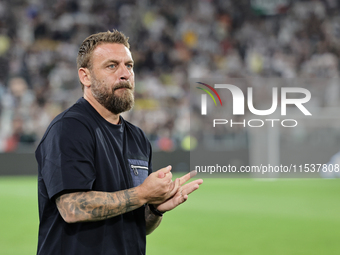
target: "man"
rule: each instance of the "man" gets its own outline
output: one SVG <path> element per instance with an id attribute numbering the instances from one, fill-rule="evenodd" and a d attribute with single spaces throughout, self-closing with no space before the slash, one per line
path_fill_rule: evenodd
<path id="1" fill-rule="evenodd" d="M 78 102 L 55 118 L 49 126 L 36 151 L 36 157 L 39 165 L 38 188 L 40 227 L 39 225 L 38 254 L 56 254 L 60 255 L 75 254 L 111 254 L 124 255 L 145 254 L 146 235 L 152 232 L 160 223 L 163 213 L 172 209 L 187 200 L 189 194 L 198 188 L 203 181 L 198 180 L 182 185 L 191 178 L 188 174 L 172 182 L 171 165 L 152 173 L 151 156 L 151 146 L 144 134 L 139 128 L 124 120 L 119 114 L 131 109 L 133 105 L 134 78 L 133 61 L 129 48 L 128 39 L 120 32 L 115 30 L 89 36 L 82 44 L 79 50 L 77 60 L 79 78 L 83 89 L 83 97 Z"/>

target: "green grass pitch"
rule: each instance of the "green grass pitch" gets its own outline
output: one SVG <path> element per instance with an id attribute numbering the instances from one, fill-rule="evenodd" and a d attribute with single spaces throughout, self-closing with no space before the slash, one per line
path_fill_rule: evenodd
<path id="1" fill-rule="evenodd" d="M 154 233 L 147 237 L 147 255 L 154 255 L 159 254 L 166 255 L 180 254 L 247 255 L 299 255 L 340 254 L 340 180 L 308 179 L 280 179 L 275 181 L 250 179 L 205 179 L 200 189 L 191 195 L 188 201 L 173 211 L 165 214 L 162 224 Z M 38 218 L 36 177 L 0 177 L 0 254 L 9 255 L 17 255 L 36 254 Z"/>

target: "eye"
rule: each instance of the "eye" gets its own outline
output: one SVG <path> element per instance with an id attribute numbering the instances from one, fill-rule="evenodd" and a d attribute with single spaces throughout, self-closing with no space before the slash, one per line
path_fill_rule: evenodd
<path id="1" fill-rule="evenodd" d="M 111 64 L 107 66 L 109 67 L 107 68 L 112 68 L 112 69 L 116 67 L 116 64 Z"/>
<path id="2" fill-rule="evenodd" d="M 133 64 L 126 64 L 126 66 L 128 69 L 132 69 L 133 68 Z"/>

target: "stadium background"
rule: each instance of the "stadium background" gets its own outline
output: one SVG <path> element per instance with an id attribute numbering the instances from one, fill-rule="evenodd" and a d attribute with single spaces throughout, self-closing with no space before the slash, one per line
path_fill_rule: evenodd
<path id="1" fill-rule="evenodd" d="M 136 84 L 136 102 L 134 110 L 125 114 L 125 118 L 142 128 L 152 142 L 154 153 L 154 167 L 158 168 L 171 163 L 176 171 L 188 170 L 189 100 L 189 82 L 191 78 L 222 75 L 238 78 L 250 77 L 285 78 L 311 77 L 337 80 L 339 75 L 340 35 L 340 0 L 308 1 L 270 0 L 254 1 L 244 0 L 240 1 L 222 0 L 172 1 L 44 0 L 1 0 L 0 5 L 0 215 L 0 254 L 33 254 L 36 248 L 38 216 L 36 193 L 36 164 L 34 158 L 34 150 L 49 123 L 54 116 L 74 103 L 82 95 L 77 76 L 75 60 L 78 48 L 83 39 L 90 34 L 115 28 L 124 32 L 130 39 L 131 49 L 135 62 Z M 338 254 L 340 250 L 339 237 L 340 217 L 339 195 L 340 188 L 338 180 L 312 179 L 259 180 L 247 179 L 207 179 L 199 191 L 191 196 L 190 202 L 167 214 L 161 228 L 148 238 L 148 254 Z M 291 158 L 311 148 L 314 156 L 327 149 L 329 156 L 323 158 L 325 164 L 339 149 L 339 130 L 322 129 L 307 138 L 312 141 L 308 146 L 296 145 Z M 227 157 L 249 163 L 249 144 L 237 133 L 232 133 L 233 142 Z M 320 97 L 321 106 L 339 106 L 339 82 Z"/>

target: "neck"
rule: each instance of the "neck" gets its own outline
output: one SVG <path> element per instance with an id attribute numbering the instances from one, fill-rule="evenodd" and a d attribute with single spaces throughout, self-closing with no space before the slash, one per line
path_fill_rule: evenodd
<path id="1" fill-rule="evenodd" d="M 120 114 L 117 114 L 117 115 L 108 110 L 103 106 L 93 97 L 92 93 L 88 93 L 84 92 L 84 99 L 88 101 L 95 110 L 107 121 L 112 124 L 114 124 L 116 125 L 120 123 Z"/>

